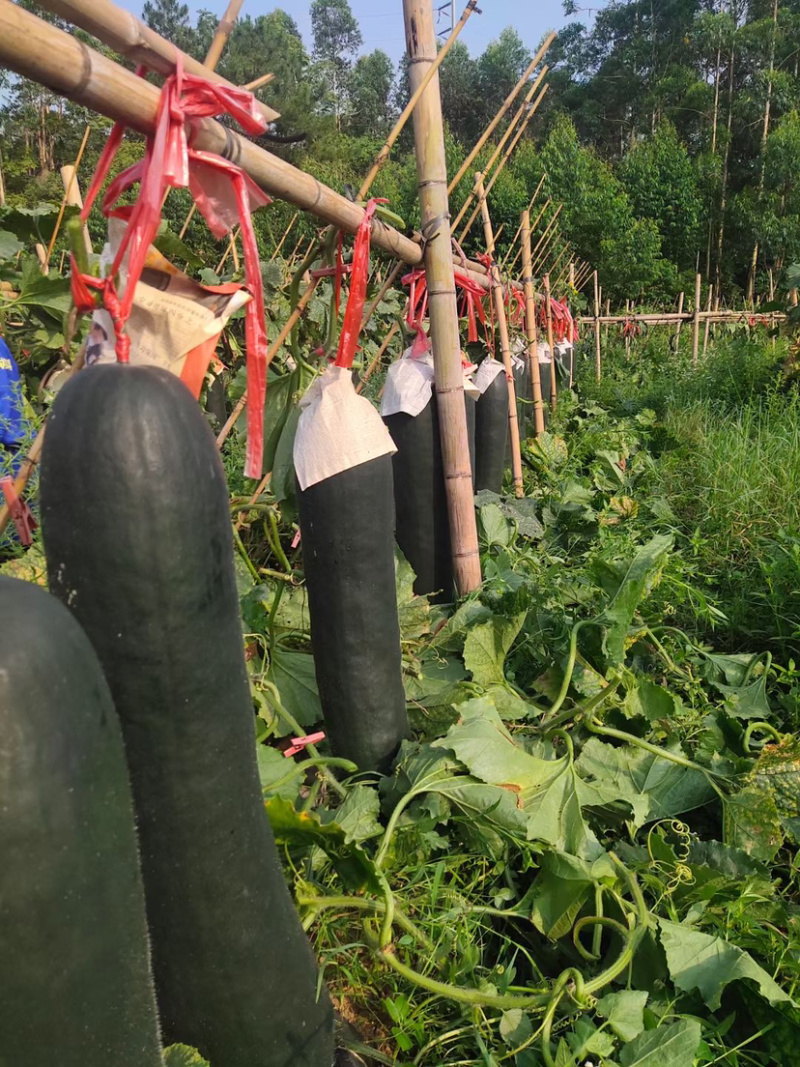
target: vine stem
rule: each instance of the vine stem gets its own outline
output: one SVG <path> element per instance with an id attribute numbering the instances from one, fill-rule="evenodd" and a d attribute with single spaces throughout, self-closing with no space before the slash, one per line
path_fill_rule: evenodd
<path id="1" fill-rule="evenodd" d="M 326 896 L 324 897 L 297 897 L 297 905 L 310 909 L 316 916 L 320 911 L 333 908 L 350 909 L 365 911 L 381 914 L 386 911 L 385 901 L 359 897 L 345 896 Z M 428 952 L 432 954 L 435 950 L 435 945 L 419 927 L 401 910 L 394 905 L 394 920 L 402 929 L 416 940 Z"/>
<path id="2" fill-rule="evenodd" d="M 601 725 L 591 718 L 587 718 L 583 721 L 587 729 L 592 733 L 626 742 L 685 768 L 697 771 L 707 776 L 723 777 L 685 757 L 678 755 L 626 732 Z"/>
<path id="3" fill-rule="evenodd" d="M 271 701 L 279 715 L 298 736 L 303 736 L 304 732 L 303 728 L 297 721 L 285 708 L 281 702 L 279 692 L 272 682 L 263 682 L 263 688 L 269 691 Z M 342 799 L 347 798 L 347 791 L 323 763 L 319 765 L 322 776 L 333 791 Z M 316 745 L 307 744 L 306 749 L 314 760 L 322 759 Z"/>

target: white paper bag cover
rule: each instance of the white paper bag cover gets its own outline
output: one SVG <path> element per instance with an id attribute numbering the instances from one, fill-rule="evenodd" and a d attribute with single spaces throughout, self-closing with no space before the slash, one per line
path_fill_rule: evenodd
<path id="1" fill-rule="evenodd" d="M 378 412 L 366 398 L 356 393 L 349 368 L 330 366 L 311 386 L 300 402 L 301 410 L 293 450 L 295 471 L 301 490 L 351 468 L 384 455 L 396 452 L 396 447 Z"/>

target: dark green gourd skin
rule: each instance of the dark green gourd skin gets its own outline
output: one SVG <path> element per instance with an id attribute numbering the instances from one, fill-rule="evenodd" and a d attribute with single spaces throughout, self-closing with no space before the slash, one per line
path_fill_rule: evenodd
<path id="1" fill-rule="evenodd" d="M 298 492 L 300 526 L 317 683 L 330 741 L 338 754 L 355 762 L 361 770 L 387 770 L 408 728 L 395 588 L 392 457 L 387 454 L 339 473 Z"/>
<path id="2" fill-rule="evenodd" d="M 417 575 L 413 590 L 419 595 L 438 594 L 434 599 L 451 603 L 454 594 L 449 521 L 444 479 L 438 411 L 435 394 L 425 408 L 417 417 L 400 412 L 383 418 L 398 451 L 392 457 L 397 544 Z M 470 452 L 474 454 L 474 431 L 475 401 L 465 396 Z"/>
<path id="3" fill-rule="evenodd" d="M 195 1046 L 217 1067 L 328 1067 L 333 1058 L 332 1011 L 324 992 L 317 1003 L 315 963 L 287 890 L 260 791 L 255 758 L 253 712 L 245 664 L 234 569 L 228 495 L 224 473 L 210 430 L 190 393 L 177 378 L 159 369 L 113 365 L 91 368 L 66 385 L 54 404 L 43 454 L 41 482 L 42 519 L 51 588 L 75 613 L 98 652 L 121 720 L 137 816 L 158 1003 L 166 1041 Z"/>
<path id="4" fill-rule="evenodd" d="M 475 441 L 476 455 L 475 491 L 486 489 L 496 493 L 501 493 L 505 466 L 508 433 L 509 407 L 509 399 L 507 379 L 504 372 L 499 372 L 477 401 Z"/>
<path id="5" fill-rule="evenodd" d="M 132 803 L 119 724 L 97 656 L 74 618 L 54 597 L 30 583 L 0 576 L 0 611 L 5 622 L 0 643 L 0 1067 L 112 1067 L 161 1067 L 161 1055 Z"/>

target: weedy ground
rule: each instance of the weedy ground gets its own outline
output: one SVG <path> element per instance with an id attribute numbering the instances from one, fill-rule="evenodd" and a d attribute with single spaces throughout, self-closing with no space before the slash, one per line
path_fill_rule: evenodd
<path id="1" fill-rule="evenodd" d="M 318 722 L 304 593 L 286 529 L 248 512 L 242 537 L 260 582 L 243 577 L 243 611 L 253 648 L 253 686 L 260 705 L 259 756 L 265 798 L 302 916 L 344 1020 L 346 1041 L 370 1062 L 431 1067 L 599 1067 L 675 1067 L 789 1064 L 797 1057 L 800 966 L 800 743 L 796 741 L 800 676 L 795 664 L 800 644 L 800 403 L 780 374 L 784 343 L 721 335 L 699 372 L 654 335 L 635 342 L 629 362 L 621 346 L 609 345 L 603 383 L 592 382 L 590 357 L 582 364 L 580 390 L 563 395 L 545 436 L 524 446 L 526 499 L 482 493 L 477 500 L 485 580 L 480 592 L 447 609 L 413 596 L 409 566 L 398 559 L 398 601 L 403 633 L 404 669 L 414 728 L 390 777 L 352 776 L 327 762 L 324 749 L 289 765 L 276 746 L 283 736 Z"/>

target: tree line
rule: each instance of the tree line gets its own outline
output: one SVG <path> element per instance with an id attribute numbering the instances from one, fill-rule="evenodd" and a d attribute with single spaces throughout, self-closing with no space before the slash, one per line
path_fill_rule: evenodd
<path id="1" fill-rule="evenodd" d="M 800 259 L 800 192 L 796 178 L 800 148 L 800 0 L 611 0 L 587 25 L 573 0 L 565 0 L 570 21 L 547 52 L 549 93 L 490 195 L 495 228 L 505 225 L 499 249 L 514 236 L 520 214 L 546 174 L 537 203 L 564 204 L 557 225 L 578 256 L 597 266 L 605 292 L 616 299 L 672 299 L 680 289 L 692 290 L 695 269 L 729 301 L 772 294 L 787 266 Z M 270 70 L 276 77 L 257 94 L 282 114 L 266 145 L 344 192 L 357 187 L 408 95 L 407 69 L 380 50 L 364 53 L 361 32 L 347 0 L 310 0 L 312 40 L 305 42 L 294 19 L 283 9 L 239 18 L 220 63 L 219 72 L 236 84 L 247 84 Z M 28 82 L 0 73 L 0 122 L 3 184 L 8 203 L 26 205 L 61 196 L 57 167 L 74 159 L 86 124 L 93 125 L 84 174 L 100 152 L 108 123 Z M 440 77 L 449 164 L 454 171 L 528 65 L 538 42 L 524 40 L 509 26 L 477 56 L 459 40 L 442 65 Z M 217 16 L 201 10 L 194 20 L 181 0 L 145 0 L 142 17 L 152 28 L 202 60 L 217 26 Z M 416 178 L 409 128 L 374 187 L 411 226 L 417 221 Z M 258 219 L 260 235 L 266 243 L 278 240 L 292 209 L 277 204 Z M 194 221 L 186 239 L 194 247 L 210 241 Z M 468 176 L 453 196 L 454 214 L 470 190 Z M 167 207 L 178 223 L 186 201 L 177 195 Z M 465 241 L 467 252 L 480 248 L 480 226 Z M 142 150 L 133 136 L 120 166 Z M 304 220 L 296 233 L 313 232 L 314 220 Z"/>

